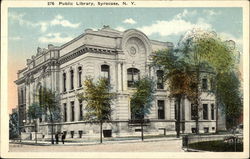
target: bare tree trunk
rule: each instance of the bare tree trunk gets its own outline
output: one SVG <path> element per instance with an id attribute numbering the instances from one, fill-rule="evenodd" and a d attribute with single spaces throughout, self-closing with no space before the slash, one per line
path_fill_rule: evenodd
<path id="1" fill-rule="evenodd" d="M 196 112 L 196 120 L 195 118 L 196 126 L 196 134 L 199 134 L 199 94 L 200 96 L 199 88 L 200 90 L 199 86 L 200 82 L 199 83 L 200 79 L 200 72 L 199 65 L 197 65 L 196 68 L 196 81 L 197 79 L 196 94 L 195 104 Z"/>
<path id="2" fill-rule="evenodd" d="M 102 124 L 103 126 L 102 120 L 100 120 L 100 143 L 102 143 Z"/>
<path id="3" fill-rule="evenodd" d="M 176 126 L 177 134 L 177 138 L 181 137 L 180 136 L 180 110 L 181 100 L 181 96 L 178 96 L 177 99 L 178 108 L 176 109 L 178 109 L 177 112 L 177 119 Z"/>
<path id="4" fill-rule="evenodd" d="M 141 138 L 143 142 L 144 138 L 144 134 L 143 125 L 143 120 L 145 119 L 141 119 Z"/>
<path id="5" fill-rule="evenodd" d="M 54 135 L 53 128 L 53 121 L 51 112 L 50 112 L 51 126 L 52 130 L 51 128 L 51 143 L 54 144 L 53 133 Z"/>
<path id="6" fill-rule="evenodd" d="M 218 113 L 219 109 L 219 106 L 217 100 L 216 98 L 216 133 L 217 135 L 219 130 L 218 129 L 218 124 L 219 126 L 218 122 L 219 112 Z"/>
<path id="7" fill-rule="evenodd" d="M 37 145 L 37 118 L 35 121 L 35 142 Z"/>

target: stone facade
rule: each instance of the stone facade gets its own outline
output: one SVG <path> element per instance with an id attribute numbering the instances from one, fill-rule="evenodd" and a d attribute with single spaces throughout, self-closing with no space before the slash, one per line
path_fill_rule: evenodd
<path id="1" fill-rule="evenodd" d="M 174 100 L 168 97 L 167 85 L 161 85 L 160 81 L 161 71 L 150 66 L 151 61 L 150 56 L 153 52 L 162 49 L 172 49 L 173 44 L 169 42 L 162 42 L 148 39 L 146 35 L 138 30 L 132 29 L 122 32 L 112 29 L 105 25 L 102 29 L 95 31 L 88 29 L 81 35 L 63 45 L 58 47 L 50 44 L 47 49 L 38 48 L 36 55 L 27 60 L 27 67 L 18 72 L 18 80 L 14 82 L 18 85 L 18 107 L 23 119 L 26 119 L 26 131 L 33 131 L 29 121 L 26 116 L 26 111 L 31 103 L 38 101 L 37 96 L 41 87 L 46 87 L 60 93 L 60 100 L 63 117 L 61 122 L 55 124 L 55 131 L 67 131 L 67 135 L 76 138 L 81 136 L 81 134 L 90 135 L 97 134 L 99 130 L 98 124 L 89 123 L 85 121 L 83 117 L 85 112 L 84 107 L 84 103 L 79 103 L 76 95 L 84 90 L 82 83 L 87 76 L 91 76 L 95 79 L 102 76 L 108 77 L 112 86 L 112 91 L 118 94 L 117 98 L 113 103 L 112 123 L 104 123 L 104 129 L 112 130 L 113 135 L 135 134 L 140 127 L 132 126 L 127 121 L 131 119 L 130 106 L 130 97 L 133 91 L 130 84 L 132 81 L 144 76 L 149 76 L 158 82 L 157 89 L 150 115 L 144 117 L 151 121 L 145 128 L 146 133 L 160 134 L 164 131 L 169 134 L 175 134 L 175 104 Z M 214 132 L 216 124 L 215 99 L 214 95 L 208 94 L 205 90 L 202 94 L 202 104 L 206 105 L 206 114 L 203 118 L 204 111 L 200 111 L 200 132 Z M 186 99 L 182 100 L 181 117 L 182 125 L 181 129 L 183 133 L 190 133 L 195 126 L 195 122 L 191 117 L 191 103 Z M 40 134 L 46 135 L 50 133 L 50 127 L 43 117 L 38 124 L 38 130 Z M 204 79 L 206 79 L 206 73 L 204 73 Z M 209 78 L 205 82 L 210 83 Z M 209 84 L 207 84 L 209 90 Z"/>

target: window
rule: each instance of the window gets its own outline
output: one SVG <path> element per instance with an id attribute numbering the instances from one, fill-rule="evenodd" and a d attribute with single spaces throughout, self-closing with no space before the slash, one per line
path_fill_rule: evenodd
<path id="1" fill-rule="evenodd" d="M 214 120 L 214 111 L 215 107 L 214 109 L 214 104 L 211 104 L 211 120 Z"/>
<path id="2" fill-rule="evenodd" d="M 71 121 L 74 121 L 75 116 L 74 107 L 74 101 L 72 101 L 71 104 L 71 114 L 72 112 L 71 116 L 71 118 L 72 116 Z"/>
<path id="3" fill-rule="evenodd" d="M 175 120 L 177 120 L 177 104 L 175 103 L 174 107 L 175 105 Z"/>
<path id="4" fill-rule="evenodd" d="M 127 81 L 128 87 L 134 87 L 135 82 L 139 80 L 139 73 L 140 71 L 138 69 L 134 68 L 129 68 L 127 71 L 127 78 L 128 80 Z"/>
<path id="5" fill-rule="evenodd" d="M 82 101 L 79 101 L 79 114 L 80 112 L 79 116 L 79 120 L 83 120 L 83 106 Z"/>
<path id="6" fill-rule="evenodd" d="M 68 104 L 64 103 L 64 122 L 67 122 L 67 105 Z"/>
<path id="7" fill-rule="evenodd" d="M 162 70 L 157 70 L 157 89 L 164 89 L 163 75 L 164 74 Z"/>
<path id="8" fill-rule="evenodd" d="M 82 66 L 78 67 L 78 86 L 81 87 L 82 87 L 82 67 L 80 67 Z"/>
<path id="9" fill-rule="evenodd" d="M 191 104 L 191 120 L 195 120 L 196 116 L 196 109 L 194 104 Z"/>
<path id="10" fill-rule="evenodd" d="M 25 103 L 24 102 L 24 92 L 25 91 L 21 90 L 21 104 Z"/>
<path id="11" fill-rule="evenodd" d="M 66 73 L 63 73 L 63 92 L 66 92 Z"/>
<path id="12" fill-rule="evenodd" d="M 70 79 L 71 86 L 71 90 L 75 89 L 74 88 L 74 70 L 71 70 L 70 73 L 70 77 L 71 81 Z"/>
<path id="13" fill-rule="evenodd" d="M 109 81 L 107 82 L 110 82 L 110 70 L 108 65 L 101 65 L 101 77 L 105 78 Z"/>
<path id="14" fill-rule="evenodd" d="M 209 127 L 204 127 L 204 133 L 209 133 Z"/>
<path id="15" fill-rule="evenodd" d="M 131 119 L 133 120 L 137 120 L 144 119 L 144 114 L 142 109 L 145 107 L 141 106 L 140 108 L 136 108 L 130 107 L 131 111 Z M 131 101 L 130 104 L 131 106 Z"/>
<path id="16" fill-rule="evenodd" d="M 165 104 L 164 100 L 158 100 L 158 119 L 165 119 L 165 113 L 164 108 Z"/>
<path id="17" fill-rule="evenodd" d="M 208 105 L 207 104 L 203 104 L 203 118 L 204 120 L 208 120 Z"/>
<path id="18" fill-rule="evenodd" d="M 208 88 L 207 83 L 207 79 L 205 78 L 203 79 L 202 80 L 202 88 L 203 90 L 207 90 L 207 86 Z"/>

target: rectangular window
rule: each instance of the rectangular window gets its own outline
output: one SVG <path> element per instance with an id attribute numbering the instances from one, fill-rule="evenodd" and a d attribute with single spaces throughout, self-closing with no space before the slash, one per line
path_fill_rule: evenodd
<path id="1" fill-rule="evenodd" d="M 196 115 L 196 111 L 195 106 L 194 104 L 191 104 L 191 120 L 195 120 Z"/>
<path id="2" fill-rule="evenodd" d="M 101 65 L 101 77 L 105 78 L 109 81 L 107 82 L 110 83 L 110 67 L 107 65 Z"/>
<path id="3" fill-rule="evenodd" d="M 71 104 L 71 114 L 72 112 L 71 117 L 71 121 L 74 121 L 75 117 L 74 105 L 74 101 L 72 101 Z"/>
<path id="4" fill-rule="evenodd" d="M 71 82 L 70 80 L 71 84 L 71 90 L 75 89 L 74 88 L 74 71 L 72 69 L 70 72 L 70 76 Z"/>
<path id="5" fill-rule="evenodd" d="M 67 105 L 68 104 L 64 103 L 64 122 L 67 122 Z"/>
<path id="6" fill-rule="evenodd" d="M 165 109 L 164 106 L 165 108 L 165 104 L 164 100 L 158 100 L 158 119 L 165 119 Z"/>
<path id="7" fill-rule="evenodd" d="M 131 68 L 127 69 L 127 83 L 128 87 L 134 87 L 135 82 L 139 80 L 140 78 L 139 74 L 140 72 L 138 69 L 134 68 Z"/>
<path id="8" fill-rule="evenodd" d="M 157 70 L 157 89 L 164 89 L 163 78 L 163 74 L 164 74 L 162 70 Z"/>
<path id="9" fill-rule="evenodd" d="M 80 112 L 79 116 L 79 120 L 83 120 L 83 105 L 81 101 L 79 103 L 79 114 Z"/>
<path id="10" fill-rule="evenodd" d="M 208 120 L 208 105 L 207 104 L 203 104 L 203 118 L 204 120 Z"/>
<path id="11" fill-rule="evenodd" d="M 66 92 L 66 73 L 63 73 L 63 92 Z"/>
<path id="12" fill-rule="evenodd" d="M 205 78 L 203 79 L 202 80 L 202 88 L 203 90 L 207 90 L 207 86 L 208 88 L 207 83 L 207 79 Z"/>
<path id="13" fill-rule="evenodd" d="M 81 87 L 82 87 L 82 67 L 78 67 L 78 86 Z"/>
<path id="14" fill-rule="evenodd" d="M 22 89 L 21 92 L 21 104 L 24 104 L 24 93 Z"/>
<path id="15" fill-rule="evenodd" d="M 214 120 L 214 114 L 215 110 L 214 112 L 215 107 L 214 109 L 214 104 L 211 104 L 211 120 Z"/>

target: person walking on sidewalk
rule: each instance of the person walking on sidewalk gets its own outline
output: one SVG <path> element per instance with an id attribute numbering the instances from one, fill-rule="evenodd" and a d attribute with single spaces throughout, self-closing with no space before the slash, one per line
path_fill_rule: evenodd
<path id="1" fill-rule="evenodd" d="M 56 143 L 57 145 L 59 141 L 59 134 L 58 131 L 55 135 Z"/>
<path id="2" fill-rule="evenodd" d="M 62 133 L 62 138 L 61 136 L 62 142 L 64 144 L 65 137 L 65 133 Z"/>

